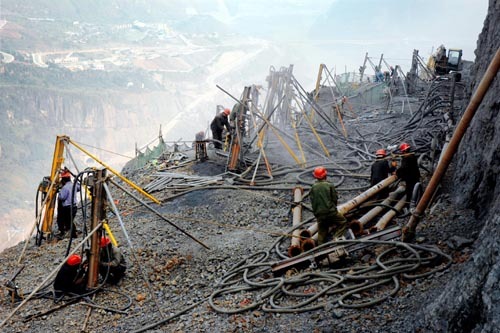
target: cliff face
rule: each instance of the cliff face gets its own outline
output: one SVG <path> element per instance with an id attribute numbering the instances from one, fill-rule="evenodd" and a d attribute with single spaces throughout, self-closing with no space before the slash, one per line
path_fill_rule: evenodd
<path id="1" fill-rule="evenodd" d="M 474 244 L 474 251 L 464 269 L 456 274 L 441 295 L 414 317 L 418 318 L 414 328 L 418 330 L 442 332 L 497 332 L 500 325 L 500 298 L 498 292 L 500 288 L 500 242 L 498 236 L 500 232 L 500 119 L 499 115 L 500 107 L 500 75 L 498 74 L 489 89 L 465 135 L 454 160 L 456 167 L 451 182 L 447 186 L 451 189 L 450 194 L 454 199 L 458 215 L 461 208 L 473 208 L 477 219 L 459 222 L 482 225 L 482 229 Z M 488 14 L 478 41 L 476 52 L 476 60 L 472 71 L 474 79 L 471 88 L 471 94 L 475 91 L 494 55 L 500 47 L 500 0 L 490 0 Z"/>
<path id="2" fill-rule="evenodd" d="M 0 129 L 2 134 L 0 138 L 0 167 L 1 171 L 0 186 L 3 190 L 0 194 L 0 220 L 8 232 L 0 233 L 0 251 L 19 242 L 30 229 L 34 219 L 34 201 L 37 185 L 50 171 L 56 136 L 64 134 L 77 142 L 124 154 L 133 157 L 135 141 L 141 144 L 145 141 L 155 137 L 160 125 L 172 116 L 166 111 L 173 109 L 168 101 L 175 101 L 175 97 L 166 92 L 146 92 L 142 93 L 112 90 L 92 91 L 82 91 L 31 87 L 6 86 L 0 90 Z M 105 162 L 117 168 L 125 162 L 127 158 L 86 147 Z M 79 167 L 85 166 L 89 158 L 74 147 L 70 147 L 71 155 L 79 163 Z M 69 156 L 66 154 L 66 164 L 75 171 Z"/>
<path id="3" fill-rule="evenodd" d="M 462 142 L 457 155 L 457 164 L 465 167 L 458 168 L 456 173 L 457 187 L 458 192 L 466 194 L 457 198 L 457 204 L 472 208 L 477 211 L 478 217 L 483 217 L 488 214 L 494 212 L 499 204 L 500 186 L 499 178 L 500 172 L 500 98 L 497 94 L 500 90 L 500 79 L 498 75 L 490 87 L 488 92 L 478 110 Z M 490 0 L 489 11 L 482 32 L 479 37 L 476 52 L 476 60 L 472 70 L 473 77 L 472 92 L 476 89 L 494 55 L 500 46 L 500 0 Z"/>

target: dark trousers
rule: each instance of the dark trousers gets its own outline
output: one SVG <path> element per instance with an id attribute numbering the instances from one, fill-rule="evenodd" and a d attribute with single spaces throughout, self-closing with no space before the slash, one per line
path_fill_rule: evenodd
<path id="1" fill-rule="evenodd" d="M 408 204 L 411 203 L 414 188 L 417 182 L 415 181 L 410 181 L 406 180 L 406 186 L 405 190 L 406 200 Z"/>
<path id="2" fill-rule="evenodd" d="M 71 230 L 71 222 L 74 218 L 76 216 L 77 210 L 77 206 L 62 206 L 62 204 L 61 203 L 58 207 L 58 211 L 57 222 L 58 228 L 61 233 Z M 76 232 L 76 227 L 74 223 L 73 224 L 73 233 L 75 236 Z"/>
<path id="3" fill-rule="evenodd" d="M 223 130 L 216 130 L 212 129 L 212 136 L 214 140 L 216 140 L 218 141 L 214 141 L 214 147 L 217 149 L 222 149 L 222 134 Z"/>
<path id="4" fill-rule="evenodd" d="M 318 227 L 318 238 L 317 240 L 318 246 L 326 242 L 328 236 L 329 230 L 332 226 L 334 229 L 334 237 L 339 238 L 337 237 L 343 236 L 346 230 L 347 225 L 347 221 L 343 215 L 337 212 L 336 214 L 333 214 L 322 217 L 317 217 Z"/>

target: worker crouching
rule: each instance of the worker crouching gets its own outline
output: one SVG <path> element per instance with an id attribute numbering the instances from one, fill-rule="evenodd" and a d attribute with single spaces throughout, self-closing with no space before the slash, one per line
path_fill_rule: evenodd
<path id="1" fill-rule="evenodd" d="M 79 294 L 83 294 L 86 292 L 87 276 L 86 271 L 87 267 L 87 263 L 82 263 L 82 259 L 80 255 L 76 254 L 72 254 L 66 261 L 58 272 L 53 284 L 56 300 L 62 298 L 66 293 Z"/>
<path id="2" fill-rule="evenodd" d="M 113 245 L 108 237 L 102 237 L 100 241 L 100 253 L 99 272 L 104 282 L 115 285 L 122 279 L 125 274 L 126 268 L 126 264 L 125 259 L 119 249 Z"/>
<path id="3" fill-rule="evenodd" d="M 338 196 L 334 185 L 327 181 L 327 170 L 323 167 L 318 167 L 313 170 L 313 175 L 317 180 L 313 185 L 310 191 L 310 198 L 314 215 L 316 217 L 318 225 L 318 245 L 325 243 L 328 235 L 329 228 L 333 226 L 334 228 L 334 237 L 338 238 L 345 234 L 347 222 L 345 218 L 337 209 Z"/>

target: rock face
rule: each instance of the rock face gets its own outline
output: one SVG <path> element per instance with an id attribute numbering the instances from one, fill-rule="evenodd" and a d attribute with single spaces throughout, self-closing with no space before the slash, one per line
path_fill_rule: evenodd
<path id="1" fill-rule="evenodd" d="M 500 325 L 500 288 L 499 284 L 500 270 L 500 243 L 498 237 L 500 233 L 500 119 L 499 115 L 500 107 L 500 75 L 497 74 L 463 139 L 454 161 L 461 167 L 456 169 L 453 179 L 453 184 L 448 184 L 454 197 L 457 207 L 470 208 L 474 210 L 477 219 L 474 223 L 483 224 L 483 228 L 476 241 L 474 253 L 466 266 L 447 286 L 441 295 L 415 316 L 418 320 L 415 329 L 452 332 L 498 332 Z M 476 61 L 472 69 L 473 81 L 471 93 L 475 91 L 494 55 L 500 47 L 500 0 L 490 0 L 488 14 L 478 41 L 476 53 Z"/>
<path id="2" fill-rule="evenodd" d="M 109 90 L 93 91 L 82 89 L 57 90 L 40 87 L 4 87 L 0 92 L 0 131 L 3 135 L 0 139 L 0 168 L 2 172 L 0 179 L 0 185 L 4 190 L 0 196 L 0 220 L 7 231 L 0 236 L 0 251 L 15 244 L 24 238 L 29 231 L 33 222 L 33 200 L 39 182 L 50 170 L 56 136 L 64 134 L 78 142 L 97 147 L 105 147 L 109 150 L 117 152 L 132 152 L 135 142 L 141 142 L 144 138 L 148 138 L 158 131 L 157 124 L 162 124 L 157 119 L 163 114 L 168 117 L 169 100 L 174 100 L 169 92 L 159 91 L 148 91 L 134 94 L 123 90 Z M 110 163 L 121 164 L 127 159 L 114 154 L 101 155 L 103 151 L 97 151 L 98 157 Z M 72 157 L 81 165 L 90 158 L 71 146 Z M 66 155 L 66 165 L 72 168 L 73 164 Z"/>

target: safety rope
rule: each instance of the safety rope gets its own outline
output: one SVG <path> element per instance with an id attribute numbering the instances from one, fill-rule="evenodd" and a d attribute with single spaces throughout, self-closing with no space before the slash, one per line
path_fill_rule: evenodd
<path id="1" fill-rule="evenodd" d="M 124 157 L 129 159 L 133 159 L 135 157 L 132 157 L 115 152 L 105 149 L 97 147 L 87 144 L 86 144 L 72 140 L 74 142 L 80 145 L 84 146 L 109 153 L 119 156 Z"/>

